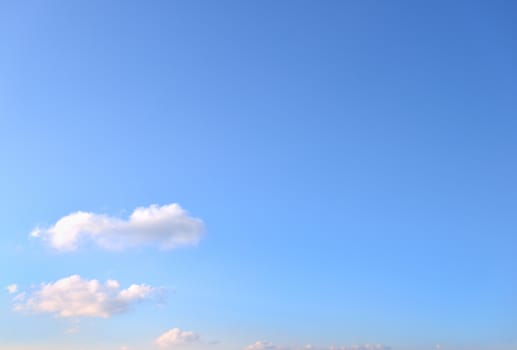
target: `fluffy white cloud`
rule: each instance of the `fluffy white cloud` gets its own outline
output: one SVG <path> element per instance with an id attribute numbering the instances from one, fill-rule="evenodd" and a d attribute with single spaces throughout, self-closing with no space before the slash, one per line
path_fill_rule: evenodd
<path id="1" fill-rule="evenodd" d="M 73 275 L 69 277 L 61 279 L 53 283 L 43 284 L 36 290 L 31 293 L 25 298 L 13 306 L 16 311 L 25 311 L 39 313 L 48 313 L 53 314 L 59 317 L 96 317 L 107 318 L 115 314 L 127 312 L 132 305 L 141 301 L 151 299 L 158 294 L 161 290 L 147 285 L 138 285 L 134 284 L 126 289 L 121 289 L 117 281 L 109 280 L 105 284 L 101 284 L 98 280 L 91 280 L 83 279 L 78 275 Z"/>
<path id="2" fill-rule="evenodd" d="M 172 204 L 161 206 L 154 205 L 136 208 L 127 220 L 107 215 L 79 211 L 63 217 L 49 228 L 37 228 L 32 231 L 31 236 L 42 238 L 50 243 L 53 248 L 64 251 L 72 251 L 77 249 L 80 243 L 90 241 L 103 248 L 113 250 L 120 250 L 134 246 L 153 245 L 163 249 L 172 249 L 180 246 L 193 245 L 198 243 L 204 231 L 204 225 L 200 219 L 192 217 L 178 204 Z"/>
<path id="3" fill-rule="evenodd" d="M 155 340 L 155 344 L 162 348 L 166 348 L 173 347 L 179 345 L 183 345 L 195 342 L 199 340 L 199 335 L 191 331 L 183 331 L 178 328 L 174 328 L 167 331 L 161 335 Z"/>
<path id="4" fill-rule="evenodd" d="M 18 288 L 16 284 L 11 284 L 6 287 L 6 289 L 9 294 L 13 294 L 17 292 Z"/>

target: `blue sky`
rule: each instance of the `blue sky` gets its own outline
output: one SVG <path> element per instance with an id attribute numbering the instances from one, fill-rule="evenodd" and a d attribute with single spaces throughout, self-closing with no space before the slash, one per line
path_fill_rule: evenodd
<path id="1" fill-rule="evenodd" d="M 517 162 L 515 5 L 507 1 L 110 1 L 27 1 L 0 1 L 0 338 L 0 349 L 155 349 L 159 348 L 279 350 L 298 349 L 308 344 L 321 349 L 380 343 L 379 349 L 517 350 Z M 144 218 L 136 223 L 128 218 L 138 207 Z M 133 283 L 141 294 L 128 296 Z M 74 225 L 56 225 L 63 218 Z M 39 226 L 39 237 L 28 237 Z M 81 210 L 87 217 L 69 216 Z M 169 239 L 182 239 L 172 247 Z M 66 250 L 62 240 L 73 243 Z M 99 304 L 97 295 L 108 298 Z"/>

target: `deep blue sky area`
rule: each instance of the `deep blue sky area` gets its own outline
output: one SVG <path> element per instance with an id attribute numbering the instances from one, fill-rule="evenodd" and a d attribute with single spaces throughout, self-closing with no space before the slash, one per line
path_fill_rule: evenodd
<path id="1" fill-rule="evenodd" d="M 194 332 L 199 339 L 182 334 L 184 343 L 166 345 L 175 348 L 243 350 L 286 350 L 313 344 L 317 349 L 375 343 L 394 350 L 517 350 L 517 2 L 507 1 L 32 1 L 0 1 L 0 287 L 0 350 L 73 349 L 155 349 L 158 335 L 173 328 Z M 204 233 L 197 246 L 162 249 L 144 244 L 117 251 L 105 250 L 92 234 L 74 252 L 58 252 L 49 240 L 28 237 L 34 227 L 49 227 L 72 212 L 83 211 L 127 220 L 135 208 L 176 203 L 204 224 Z M 34 304 L 44 297 L 36 288 L 76 274 L 85 280 L 118 280 L 122 289 L 137 283 L 166 288 L 166 302 L 139 302 L 108 317 L 67 317 Z M 2 288 L 15 285 L 20 297 Z M 21 313 L 16 307 L 21 299 L 26 307 Z"/>

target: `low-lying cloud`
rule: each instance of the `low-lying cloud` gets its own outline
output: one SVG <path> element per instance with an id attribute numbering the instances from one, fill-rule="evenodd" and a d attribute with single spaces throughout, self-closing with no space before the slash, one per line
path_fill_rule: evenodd
<path id="1" fill-rule="evenodd" d="M 283 348 L 272 343 L 270 342 L 258 341 L 245 347 L 245 350 L 278 350 Z"/>
<path id="2" fill-rule="evenodd" d="M 335 346 L 325 347 L 315 346 L 311 344 L 307 344 L 303 346 L 282 346 L 274 344 L 270 342 L 258 341 L 254 343 L 249 345 L 244 348 L 246 350 L 391 350 L 391 348 L 387 346 L 380 344 L 367 344 L 361 345 L 339 346 Z"/>
<path id="3" fill-rule="evenodd" d="M 156 298 L 160 295 L 161 289 L 142 284 L 134 284 L 125 289 L 121 289 L 118 280 L 109 280 L 102 284 L 97 280 L 86 280 L 77 275 L 73 275 L 50 283 L 43 284 L 37 289 L 22 295 L 14 305 L 14 311 L 36 313 L 48 313 L 60 317 L 89 317 L 108 318 L 114 315 L 127 312 L 133 305 L 142 301 Z"/>
<path id="4" fill-rule="evenodd" d="M 201 219 L 190 216 L 179 204 L 175 203 L 161 206 L 154 205 L 136 208 L 127 220 L 103 214 L 79 211 L 63 217 L 54 224 L 48 228 L 35 228 L 30 235 L 45 240 L 54 248 L 61 251 L 74 251 L 83 243 L 92 242 L 99 247 L 110 250 L 120 250 L 140 246 L 155 246 L 161 249 L 172 249 L 182 246 L 196 245 L 202 237 L 204 226 Z"/>
<path id="5" fill-rule="evenodd" d="M 156 345 L 162 348 L 169 348 L 180 345 L 185 345 L 199 341 L 199 335 L 191 331 L 183 331 L 178 328 L 174 328 L 165 332 L 156 339 L 155 342 Z"/>

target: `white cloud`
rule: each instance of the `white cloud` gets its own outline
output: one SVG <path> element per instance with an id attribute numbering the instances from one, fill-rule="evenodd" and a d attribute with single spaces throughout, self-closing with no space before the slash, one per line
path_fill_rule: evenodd
<path id="1" fill-rule="evenodd" d="M 183 331 L 178 328 L 174 328 L 167 331 L 161 335 L 155 340 L 155 344 L 163 348 L 167 348 L 176 346 L 180 345 L 184 345 L 195 342 L 199 341 L 199 335 L 191 331 Z"/>
<path id="2" fill-rule="evenodd" d="M 127 312 L 132 305 L 141 301 L 152 299 L 161 290 L 144 284 L 137 285 L 133 284 L 127 289 L 120 289 L 118 282 L 111 280 L 103 284 L 96 280 L 91 280 L 83 279 L 78 275 L 73 275 L 69 277 L 61 279 L 53 283 L 42 284 L 39 289 L 29 294 L 25 300 L 14 305 L 15 311 L 25 311 L 37 313 L 49 313 L 61 317 L 96 317 L 107 318 L 113 315 Z"/>
<path id="3" fill-rule="evenodd" d="M 13 294 L 17 292 L 18 290 L 18 288 L 16 284 L 11 284 L 6 287 L 6 291 L 7 290 L 9 294 Z"/>
<path id="4" fill-rule="evenodd" d="M 90 241 L 104 249 L 115 250 L 120 250 L 136 246 L 153 245 L 163 249 L 172 249 L 180 246 L 193 245 L 197 244 L 201 238 L 204 228 L 202 220 L 192 217 L 177 203 L 162 206 L 152 205 L 148 207 L 142 207 L 136 208 L 127 220 L 103 214 L 79 211 L 63 217 L 49 228 L 37 228 L 32 231 L 31 237 L 38 237 L 48 241 L 53 248 L 63 251 L 72 251 L 77 249 L 80 243 Z"/>

